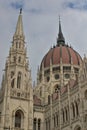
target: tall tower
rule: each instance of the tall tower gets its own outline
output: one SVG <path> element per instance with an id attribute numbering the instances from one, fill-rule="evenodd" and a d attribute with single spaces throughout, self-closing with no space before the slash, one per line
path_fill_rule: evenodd
<path id="1" fill-rule="evenodd" d="M 33 94 L 31 80 L 31 72 L 29 68 L 28 60 L 26 56 L 25 39 L 23 28 L 22 17 L 22 11 L 20 8 L 20 12 L 17 23 L 16 30 L 13 37 L 12 45 L 10 49 L 8 58 L 6 62 L 5 71 L 5 72 L 2 83 L 2 87 L 3 97 L 1 105 L 0 103 L 1 109 L 0 111 L 2 116 L 1 123 L 2 124 L 0 130 L 6 129 L 17 130 L 32 130 L 33 128 Z"/>

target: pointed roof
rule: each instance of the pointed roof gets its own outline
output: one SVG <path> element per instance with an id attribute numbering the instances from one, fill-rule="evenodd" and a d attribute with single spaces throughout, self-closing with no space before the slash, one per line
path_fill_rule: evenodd
<path id="1" fill-rule="evenodd" d="M 20 13 L 18 19 L 16 27 L 16 30 L 14 36 L 24 36 L 23 28 L 22 15 L 22 9 L 20 9 Z"/>
<path id="2" fill-rule="evenodd" d="M 60 16 L 59 18 L 59 32 L 57 40 L 57 45 L 64 45 L 65 43 L 65 39 L 62 32 L 61 25 Z"/>

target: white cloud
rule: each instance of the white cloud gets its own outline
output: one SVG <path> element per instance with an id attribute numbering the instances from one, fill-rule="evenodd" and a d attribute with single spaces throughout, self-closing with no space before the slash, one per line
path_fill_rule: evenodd
<path id="1" fill-rule="evenodd" d="M 87 22 L 86 9 L 70 8 L 70 7 L 64 5 L 71 2 L 71 0 L 66 0 L 66 2 L 65 4 L 65 0 L 43 0 L 45 1 L 37 0 L 24 0 L 26 1 L 20 0 L 20 2 L 23 2 L 23 17 L 24 31 L 26 39 L 27 45 L 27 50 L 30 62 L 30 65 L 32 69 L 32 76 L 34 81 L 36 73 L 36 71 L 39 64 L 40 66 L 40 63 L 43 57 L 50 48 L 52 45 L 56 44 L 56 39 L 58 32 L 58 17 L 59 13 L 61 15 L 62 27 L 63 32 L 66 42 L 67 44 L 67 42 L 72 45 L 75 50 L 76 50 L 82 55 L 87 52 L 87 48 L 86 50 L 87 45 L 86 41 L 87 29 L 86 30 Z M 11 0 L 7 1 L 5 0 L 1 0 L 0 3 L 0 82 L 1 80 L 2 75 L 2 71 L 4 68 L 5 62 L 7 57 L 9 53 L 9 49 L 11 45 L 12 38 L 15 31 L 16 24 L 17 20 L 19 14 L 18 13 L 19 10 L 13 7 L 11 4 L 12 3 L 18 2 L 18 0 Z M 84 5 L 84 1 L 80 0 L 77 3 L 77 0 L 73 0 L 74 5 L 81 7 Z"/>

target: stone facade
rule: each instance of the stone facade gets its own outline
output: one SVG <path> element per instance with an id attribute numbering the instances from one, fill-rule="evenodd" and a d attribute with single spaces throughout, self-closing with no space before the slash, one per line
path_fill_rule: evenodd
<path id="1" fill-rule="evenodd" d="M 29 68 L 29 63 L 27 57 L 25 45 L 25 38 L 23 30 L 22 15 L 20 10 L 20 12 L 16 28 L 16 30 L 13 36 L 12 45 L 9 51 L 9 55 L 6 61 L 5 68 L 5 73 L 4 73 L 1 85 L 0 94 L 0 130 L 87 130 L 87 59 L 85 55 L 83 59 L 82 59 L 78 53 L 71 47 L 65 44 L 65 40 L 62 33 L 61 24 L 59 20 L 59 32 L 57 41 L 57 45 L 52 48 L 49 51 L 44 57 L 41 63 L 40 68 L 38 68 L 37 77 L 37 83 L 33 88 L 32 86 L 31 71 Z"/>

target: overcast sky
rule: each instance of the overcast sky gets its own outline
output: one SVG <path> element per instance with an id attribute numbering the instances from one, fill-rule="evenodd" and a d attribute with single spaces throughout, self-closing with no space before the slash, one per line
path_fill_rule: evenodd
<path id="1" fill-rule="evenodd" d="M 53 45 L 56 45 L 56 41 L 58 33 L 58 28 L 59 14 L 61 17 L 61 21 L 63 34 L 65 38 L 66 44 L 69 43 L 67 44 L 71 45 L 83 58 L 84 54 L 87 54 L 87 0 L 0 0 L 0 82 L 1 82 L 3 70 L 4 70 L 6 59 L 9 53 L 9 48 L 10 48 L 12 43 L 11 43 L 13 35 L 14 35 L 16 25 L 19 13 L 20 8 L 23 8 L 23 23 L 25 38 L 27 49 L 27 55 L 29 58 L 29 62 L 32 74 L 32 80 L 34 81 L 36 77 L 37 69 L 40 64 L 43 57 Z"/>

